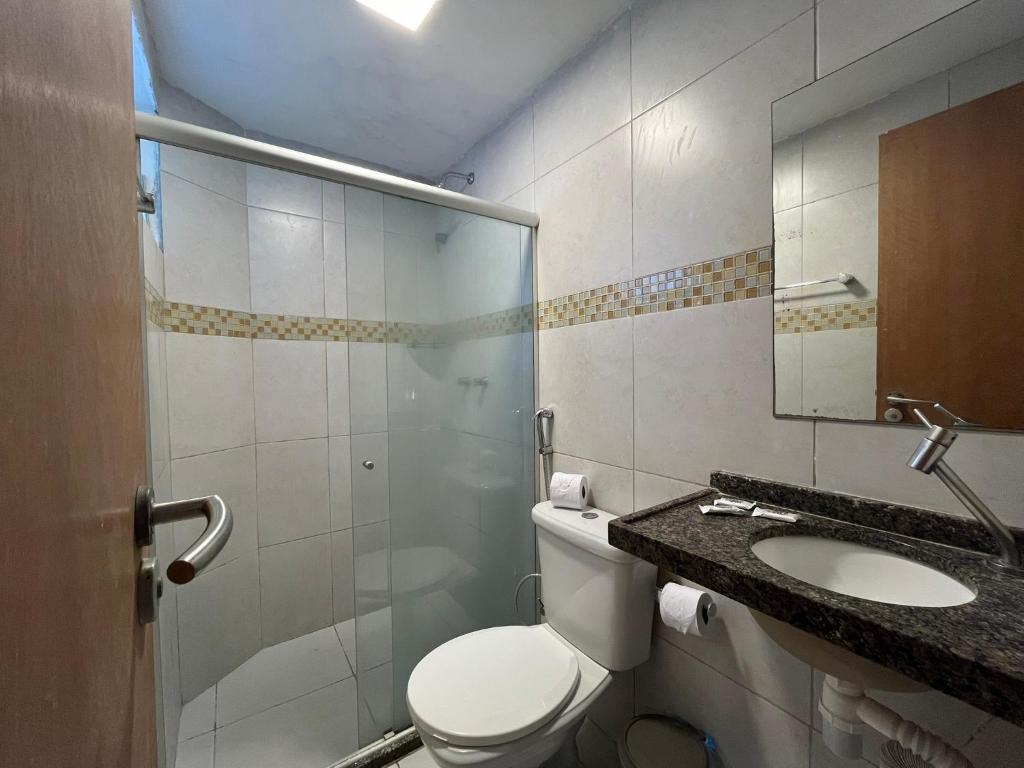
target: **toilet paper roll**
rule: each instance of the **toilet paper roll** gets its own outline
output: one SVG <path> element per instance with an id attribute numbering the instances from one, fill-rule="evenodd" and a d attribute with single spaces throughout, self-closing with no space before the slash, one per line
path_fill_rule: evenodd
<path id="1" fill-rule="evenodd" d="M 585 475 L 556 472 L 552 476 L 549 491 L 549 497 L 554 507 L 578 510 L 584 509 L 589 503 L 589 481 Z"/>
<path id="2" fill-rule="evenodd" d="M 700 636 L 707 633 L 710 619 L 716 614 L 716 607 L 710 594 L 704 591 L 673 583 L 667 583 L 659 592 L 659 608 L 662 621 L 669 627 L 681 633 Z"/>

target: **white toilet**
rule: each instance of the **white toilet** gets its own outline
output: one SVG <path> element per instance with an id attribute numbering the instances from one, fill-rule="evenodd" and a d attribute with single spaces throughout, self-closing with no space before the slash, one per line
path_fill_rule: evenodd
<path id="1" fill-rule="evenodd" d="M 614 516 L 592 508 L 582 511 L 554 508 L 549 501 L 535 505 L 531 516 L 536 526 L 546 624 L 489 628 L 457 637 L 431 652 L 413 669 L 406 692 L 410 716 L 432 758 L 440 767 L 533 768 L 554 755 L 576 732 L 591 705 L 610 684 L 610 671 L 628 670 L 644 662 L 649 657 L 656 584 L 656 567 L 607 544 L 607 524 Z"/>

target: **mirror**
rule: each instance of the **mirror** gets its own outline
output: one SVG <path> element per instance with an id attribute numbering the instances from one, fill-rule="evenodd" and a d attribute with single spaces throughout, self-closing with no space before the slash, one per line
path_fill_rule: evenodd
<path id="1" fill-rule="evenodd" d="M 1019 0 L 980 0 L 774 103 L 773 118 L 775 415 L 911 423 L 915 406 L 936 424 L 1024 430 L 1024 300 L 1024 17 Z"/>

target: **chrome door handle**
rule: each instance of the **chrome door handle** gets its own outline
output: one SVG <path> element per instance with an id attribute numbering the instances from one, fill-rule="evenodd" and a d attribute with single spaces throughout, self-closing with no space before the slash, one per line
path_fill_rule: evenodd
<path id="1" fill-rule="evenodd" d="M 204 516 L 207 521 L 206 528 L 193 544 L 174 560 L 167 568 L 167 576 L 174 584 L 187 584 L 220 553 L 228 541 L 233 527 L 232 513 L 220 496 L 215 495 L 169 502 L 155 503 L 153 489 L 145 487 L 137 491 L 135 514 L 135 536 L 137 545 L 141 547 L 153 544 L 153 530 L 155 526 Z"/>

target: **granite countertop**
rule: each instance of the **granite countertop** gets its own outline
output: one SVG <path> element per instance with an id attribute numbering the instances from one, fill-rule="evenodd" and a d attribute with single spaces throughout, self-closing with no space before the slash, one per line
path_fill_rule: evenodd
<path id="1" fill-rule="evenodd" d="M 950 515 L 724 473 L 714 473 L 712 488 L 611 521 L 608 531 L 610 544 L 710 589 L 1015 724 L 1024 727 L 1024 580 L 992 568 L 984 551 L 992 547 L 983 528 L 972 521 Z M 932 566 L 960 580 L 978 593 L 974 600 L 960 606 L 933 608 L 893 605 L 842 595 L 787 576 L 756 558 L 749 546 L 760 539 L 782 535 L 813 535 L 849 541 L 888 550 Z M 757 501 L 762 507 L 801 512 L 798 523 L 785 523 L 758 518 L 702 515 L 697 506 L 721 495 Z M 981 551 L 949 546 L 954 541 Z"/>

